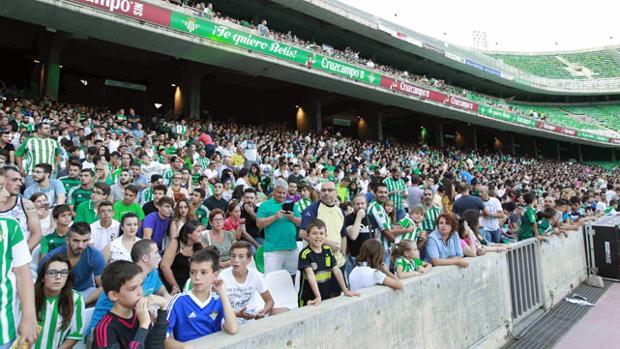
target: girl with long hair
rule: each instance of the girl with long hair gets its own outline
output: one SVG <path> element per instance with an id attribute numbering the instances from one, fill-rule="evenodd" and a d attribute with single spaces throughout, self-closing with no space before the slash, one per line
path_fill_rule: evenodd
<path id="1" fill-rule="evenodd" d="M 360 249 L 360 252 L 356 259 L 357 265 L 352 271 L 349 276 L 350 289 L 354 291 L 380 284 L 388 286 L 396 290 L 403 290 L 403 285 L 401 281 L 388 271 L 384 262 L 385 252 L 383 244 L 379 241 L 375 239 L 365 240 Z"/>
<path id="2" fill-rule="evenodd" d="M 194 211 L 191 210 L 191 203 L 189 199 L 183 198 L 176 202 L 176 203 L 170 225 L 169 232 L 170 239 L 173 239 L 177 237 L 182 226 L 188 221 L 197 219 Z"/>
<path id="3" fill-rule="evenodd" d="M 79 292 L 73 290 L 73 278 L 70 261 L 65 254 L 56 254 L 45 262 L 40 268 L 35 284 L 35 309 L 40 328 L 40 333 L 34 348 L 70 348 L 84 339 L 84 312 L 85 308 L 84 301 Z"/>
<path id="4" fill-rule="evenodd" d="M 137 215 L 133 213 L 127 213 L 122 217 L 119 228 L 119 236 L 108 244 L 104 249 L 103 252 L 104 259 L 108 264 L 115 261 L 120 260 L 132 261 L 131 256 L 131 250 L 134 244 L 141 239 L 136 236 L 139 226 L 139 221 Z"/>
<path id="5" fill-rule="evenodd" d="M 178 237 L 171 239 L 164 253 L 160 267 L 162 273 L 165 281 L 169 287 L 170 293 L 173 295 L 181 291 L 189 277 L 189 273 L 190 259 L 195 251 L 202 249 L 202 234 L 205 228 L 196 220 L 188 220 L 181 228 Z"/>

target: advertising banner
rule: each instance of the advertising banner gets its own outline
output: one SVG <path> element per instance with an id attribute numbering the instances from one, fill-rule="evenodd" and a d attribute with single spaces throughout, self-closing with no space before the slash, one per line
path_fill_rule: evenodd
<path id="1" fill-rule="evenodd" d="M 120 14 L 129 17 L 168 27 L 170 22 L 171 11 L 166 9 L 162 8 L 143 2 L 135 0 L 71 0 L 79 3 L 100 9 L 111 13 Z"/>

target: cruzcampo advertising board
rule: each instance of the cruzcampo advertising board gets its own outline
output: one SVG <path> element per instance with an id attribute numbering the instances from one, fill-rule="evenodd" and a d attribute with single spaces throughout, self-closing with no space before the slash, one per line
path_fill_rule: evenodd
<path id="1" fill-rule="evenodd" d="M 321 55 L 257 35 L 236 29 L 226 25 L 172 11 L 170 24 L 171 28 L 227 45 L 233 46 L 296 63 L 334 74 L 370 84 L 379 85 L 381 78 L 379 74 Z"/>

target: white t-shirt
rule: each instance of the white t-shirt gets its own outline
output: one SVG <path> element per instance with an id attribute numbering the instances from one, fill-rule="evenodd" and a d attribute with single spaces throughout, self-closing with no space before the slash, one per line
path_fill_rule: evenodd
<path id="1" fill-rule="evenodd" d="M 367 266 L 356 266 L 352 271 L 349 277 L 350 287 L 351 291 L 356 291 L 365 288 L 377 285 L 382 284 L 387 276 L 387 275 L 380 271 L 376 269 L 371 268 Z"/>
<path id="2" fill-rule="evenodd" d="M 257 157 L 257 147 L 255 142 L 251 140 L 247 140 L 242 142 L 240 146 L 244 151 L 245 158 L 249 161 L 256 161 Z"/>
<path id="3" fill-rule="evenodd" d="M 224 281 L 229 300 L 234 310 L 239 311 L 245 307 L 247 313 L 255 313 L 261 309 L 256 309 L 256 297 L 268 290 L 262 275 L 256 270 L 252 268 L 248 268 L 248 274 L 244 283 L 238 283 L 233 274 L 233 268 L 230 267 L 223 270 L 220 274 L 221 279 Z"/>
<path id="4" fill-rule="evenodd" d="M 131 251 L 126 249 L 122 242 L 122 237 L 118 237 L 110 243 L 110 263 L 119 260 L 132 261 L 131 256 Z M 142 239 L 134 237 L 134 243 Z"/>
<path id="5" fill-rule="evenodd" d="M 145 177 L 149 182 L 150 180 L 152 175 L 155 174 L 161 174 L 165 171 L 165 166 L 159 162 L 157 161 L 153 161 L 148 165 L 142 164 L 140 167 L 140 171 Z"/>
<path id="6" fill-rule="evenodd" d="M 484 230 L 494 231 L 499 230 L 499 218 L 495 218 L 491 217 L 483 216 L 482 224 Z M 499 200 L 494 197 L 490 197 L 488 201 L 482 201 L 491 214 L 494 214 L 503 210 L 502 206 Z"/>
<path id="7" fill-rule="evenodd" d="M 113 219 L 111 225 L 107 228 L 102 227 L 99 219 L 90 225 L 91 229 L 91 239 L 89 243 L 93 245 L 97 250 L 101 251 L 109 244 L 118 237 L 120 223 Z"/>

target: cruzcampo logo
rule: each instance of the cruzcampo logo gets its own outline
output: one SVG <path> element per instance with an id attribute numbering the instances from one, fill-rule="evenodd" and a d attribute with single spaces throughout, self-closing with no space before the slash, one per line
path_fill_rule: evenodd
<path id="1" fill-rule="evenodd" d="M 201 25 L 197 24 L 195 18 L 191 17 L 188 17 L 187 20 L 186 20 L 183 22 L 187 30 L 191 33 L 199 28 L 200 26 Z"/>

